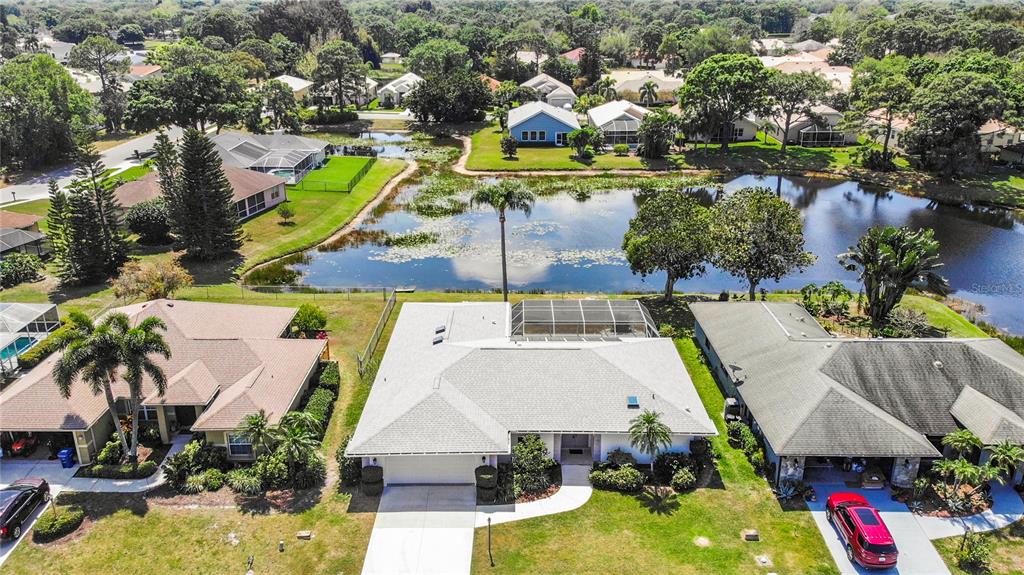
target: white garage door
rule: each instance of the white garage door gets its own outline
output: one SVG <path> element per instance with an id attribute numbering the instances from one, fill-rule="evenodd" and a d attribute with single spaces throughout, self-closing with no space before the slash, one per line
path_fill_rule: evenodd
<path id="1" fill-rule="evenodd" d="M 384 480 L 386 484 L 471 484 L 475 483 L 474 469 L 480 464 L 480 456 L 472 455 L 451 455 L 447 456 L 395 456 L 386 458 L 384 465 Z"/>

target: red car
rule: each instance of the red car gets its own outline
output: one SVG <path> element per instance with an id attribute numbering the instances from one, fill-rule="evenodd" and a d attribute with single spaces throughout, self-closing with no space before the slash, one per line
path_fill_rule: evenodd
<path id="1" fill-rule="evenodd" d="M 895 543 L 887 527 L 881 518 L 877 509 L 870 505 L 864 497 L 854 493 L 835 493 L 828 498 L 826 506 L 826 516 L 839 532 L 846 545 L 846 552 L 849 560 L 867 568 L 890 568 L 897 564 L 898 553 Z"/>

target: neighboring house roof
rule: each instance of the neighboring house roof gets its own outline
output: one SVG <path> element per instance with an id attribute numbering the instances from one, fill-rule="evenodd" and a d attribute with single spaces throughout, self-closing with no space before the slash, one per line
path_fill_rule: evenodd
<path id="1" fill-rule="evenodd" d="M 4 252 L 47 239 L 45 235 L 37 231 L 3 227 L 0 230 L 0 252 Z"/>
<path id="2" fill-rule="evenodd" d="M 161 72 L 162 68 L 160 65 L 132 65 L 130 68 L 129 74 L 139 79 Z"/>
<path id="3" fill-rule="evenodd" d="M 304 78 L 283 74 L 273 78 L 273 80 L 279 81 L 289 86 L 292 91 L 296 93 L 309 89 L 314 83 Z"/>
<path id="4" fill-rule="evenodd" d="M 0 333 L 19 333 L 44 316 L 48 316 L 51 321 L 59 321 L 56 304 L 35 304 L 0 302 Z"/>
<path id="5" fill-rule="evenodd" d="M 394 52 L 387 52 L 383 54 L 380 56 L 383 58 L 400 58 L 401 54 Z"/>
<path id="6" fill-rule="evenodd" d="M 292 308 L 165 300 L 161 299 L 113 309 L 126 313 L 134 325 L 147 317 L 159 317 L 168 327 L 162 334 L 172 353 L 170 359 L 153 356 L 154 362 L 163 369 L 168 381 L 165 397 L 160 398 L 148 376 L 143 382 L 144 405 L 169 404 L 194 400 L 193 405 L 207 405 L 193 430 L 225 430 L 237 428 L 246 415 L 265 409 L 271 423 L 276 423 L 303 387 L 308 373 L 317 363 L 326 343 L 323 339 L 280 339 L 297 310 Z M 55 353 L 0 393 L 0 428 L 12 431 L 80 430 L 88 428 L 108 412 L 103 394 L 95 395 L 81 379 L 73 382 L 69 399 L 62 398 L 50 372 L 61 353 Z M 127 386 L 119 380 L 112 388 L 116 398 L 129 397 Z M 240 396 L 248 397 L 251 411 L 243 413 L 234 399 Z"/>
<path id="7" fill-rule="evenodd" d="M 510 432 L 626 433 L 638 410 L 628 408 L 627 397 L 639 397 L 640 408 L 657 410 L 674 434 L 712 435 L 716 433 L 671 339 L 654 337 L 510 338 L 510 306 L 506 303 L 411 303 L 403 306 L 347 454 L 357 456 L 423 453 L 510 453 Z M 433 342 L 438 326 L 445 326 L 440 344 Z"/>
<path id="8" fill-rule="evenodd" d="M 561 56 L 577 64 L 579 63 L 584 54 L 585 50 L 584 48 L 578 47 L 561 54 Z"/>
<path id="9" fill-rule="evenodd" d="M 548 58 L 548 56 L 540 53 L 538 61 L 538 54 L 533 51 L 517 51 L 515 54 L 516 59 L 524 63 L 532 64 L 545 62 Z"/>
<path id="10" fill-rule="evenodd" d="M 578 121 L 577 116 L 574 112 L 557 107 L 542 101 L 533 101 L 512 109 L 508 113 L 508 124 L 510 130 L 529 119 L 540 114 L 546 115 L 554 119 L 572 129 L 579 129 L 580 125 Z"/>
<path id="11" fill-rule="evenodd" d="M 637 131 L 644 116 L 648 114 L 649 110 L 634 103 L 623 100 L 616 100 L 590 109 L 587 113 L 588 119 L 592 125 L 604 131 Z"/>
<path id="12" fill-rule="evenodd" d="M 925 436 L 940 436 L 958 429 L 955 403 L 989 404 L 988 413 L 974 409 L 974 420 L 959 422 L 977 433 L 991 435 L 1016 421 L 991 405 L 995 404 L 1024 418 L 1024 358 L 997 339 L 839 339 L 831 337 L 802 307 L 791 302 L 691 303 L 696 320 L 775 452 L 780 455 L 915 456 L 935 457 L 940 454 Z M 961 398 L 968 385 L 988 400 L 978 400 L 971 391 Z"/>
<path id="13" fill-rule="evenodd" d="M 894 115 L 892 122 L 892 129 L 897 132 L 907 129 L 912 122 L 912 118 L 910 116 L 900 115 Z M 879 108 L 866 114 L 869 119 L 873 122 L 884 127 L 886 110 L 883 108 Z"/>
<path id="14" fill-rule="evenodd" d="M 553 93 L 562 93 L 575 97 L 575 94 L 571 87 L 545 73 L 542 73 L 522 83 L 521 85 L 535 89 L 540 93 L 546 96 Z"/>
<path id="15" fill-rule="evenodd" d="M 232 200 L 237 201 L 285 183 L 284 179 L 273 175 L 231 166 L 221 166 L 232 188 Z M 144 201 L 160 197 L 162 193 L 160 186 L 159 175 L 155 172 L 150 172 L 138 179 L 121 185 L 115 191 L 115 196 L 122 208 L 127 208 Z"/>
<path id="16" fill-rule="evenodd" d="M 390 91 L 400 94 L 404 94 L 410 91 L 424 79 L 411 71 L 390 82 L 381 88 L 380 91 Z"/>
<path id="17" fill-rule="evenodd" d="M 682 87 L 684 83 L 683 79 L 665 77 L 664 75 L 651 73 L 649 71 L 643 75 L 619 82 L 615 87 L 617 91 L 628 91 L 639 92 L 642 87 L 648 82 L 654 82 L 659 92 L 666 91 L 675 91 Z"/>
<path id="18" fill-rule="evenodd" d="M 1009 131 L 1016 131 L 1016 129 L 1008 124 L 996 119 L 990 119 L 978 129 L 978 135 L 986 135 Z"/>
<path id="19" fill-rule="evenodd" d="M 480 80 L 486 84 L 490 91 L 495 92 L 500 86 L 501 82 L 494 78 L 484 74 L 480 74 Z"/>
<path id="20" fill-rule="evenodd" d="M 5 210 L 0 210 L 0 226 L 7 228 L 27 229 L 35 226 L 45 218 L 41 216 Z"/>
<path id="21" fill-rule="evenodd" d="M 776 69 L 787 74 L 802 72 L 813 72 L 822 76 L 836 87 L 845 90 L 850 88 L 852 80 L 852 68 L 845 66 L 832 66 L 817 56 L 818 52 L 775 57 L 769 56 L 760 57 L 763 64 L 767 67 Z"/>
<path id="22" fill-rule="evenodd" d="M 289 134 L 249 134 L 236 131 L 226 130 L 210 138 L 226 166 L 250 167 L 270 165 L 277 167 L 292 167 L 310 155 L 324 151 L 331 146 L 329 142 L 307 137 Z M 281 163 L 283 158 L 291 158 L 292 164 Z"/>
<path id="23" fill-rule="evenodd" d="M 1015 444 L 1024 444 L 1024 418 L 1000 404 L 993 399 L 969 386 L 965 386 L 950 410 L 952 416 L 967 428 L 972 430 L 985 445 L 993 445 L 1005 441 L 1009 441 Z"/>
<path id="24" fill-rule="evenodd" d="M 793 44 L 792 48 L 800 52 L 811 52 L 823 49 L 826 45 L 814 40 L 807 40 L 799 42 Z"/>
<path id="25" fill-rule="evenodd" d="M 664 80 L 681 80 L 667 73 L 664 69 L 645 70 L 627 69 L 613 69 L 602 77 L 610 78 L 616 82 L 616 89 L 621 83 L 648 76 L 652 76 Z"/>

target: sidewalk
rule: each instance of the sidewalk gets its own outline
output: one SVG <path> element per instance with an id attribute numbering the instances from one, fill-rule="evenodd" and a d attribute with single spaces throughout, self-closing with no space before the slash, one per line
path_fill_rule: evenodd
<path id="1" fill-rule="evenodd" d="M 558 491 L 548 498 L 521 504 L 484 506 L 477 506 L 476 527 L 486 527 L 490 518 L 493 524 L 498 524 L 565 512 L 582 507 L 590 498 L 593 492 L 589 482 L 590 465 L 562 465 L 562 484 Z"/>
<path id="2" fill-rule="evenodd" d="M 993 499 L 993 507 L 983 512 L 970 516 L 954 518 L 915 515 L 916 519 L 931 540 L 962 535 L 969 529 L 974 532 L 982 532 L 1000 529 L 1024 518 L 1024 501 L 1021 497 L 1011 486 L 1003 484 L 993 484 L 991 492 Z"/>
<path id="3" fill-rule="evenodd" d="M 143 492 L 162 485 L 165 481 L 162 465 L 158 472 L 148 478 L 127 480 L 113 479 L 89 478 L 74 477 L 67 482 L 64 488 L 68 490 L 84 492 L 108 492 L 131 493 Z M 172 440 L 171 447 L 165 457 L 169 457 L 180 451 L 191 439 L 191 435 L 176 435 Z"/>

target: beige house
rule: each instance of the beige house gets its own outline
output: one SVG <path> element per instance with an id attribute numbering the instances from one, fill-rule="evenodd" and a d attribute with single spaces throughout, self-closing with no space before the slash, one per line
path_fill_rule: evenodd
<path id="1" fill-rule="evenodd" d="M 522 86 L 531 88 L 537 91 L 543 101 L 558 108 L 569 109 L 575 104 L 577 97 L 572 88 L 564 83 L 545 73 L 541 73 L 521 84 Z"/>
<path id="2" fill-rule="evenodd" d="M 785 117 L 775 116 L 770 118 L 772 125 L 768 132 L 771 136 L 780 141 L 784 140 L 792 144 L 809 147 L 823 147 L 848 145 L 857 143 L 858 134 L 841 130 L 838 126 L 843 118 L 842 113 L 824 104 L 820 104 L 811 107 L 811 114 L 799 114 L 791 118 L 789 129 L 785 131 Z"/>
<path id="3" fill-rule="evenodd" d="M 278 176 L 230 166 L 223 166 L 223 170 L 233 190 L 233 200 L 238 218 L 245 219 L 265 211 L 287 200 L 286 180 Z M 140 178 L 122 185 L 115 190 L 115 196 L 122 207 L 126 209 L 140 202 L 153 199 L 162 196 L 158 174 L 153 171 Z"/>
<path id="4" fill-rule="evenodd" d="M 134 324 L 150 316 L 162 319 L 168 327 L 163 336 L 172 351 L 170 359 L 154 358 L 167 377 L 166 393 L 159 395 L 148 377 L 143 383 L 144 396 L 140 424 L 156 426 L 164 443 L 169 443 L 175 433 L 204 432 L 209 442 L 227 447 L 229 459 L 251 460 L 253 451 L 245 436 L 234 432 L 248 415 L 264 411 L 272 425 L 288 411 L 297 408 L 303 393 L 317 374 L 327 340 L 283 338 L 297 310 L 292 308 L 179 301 L 161 299 L 113 309 L 127 314 Z M 95 395 L 82 380 L 73 382 L 69 398 L 62 397 L 50 373 L 60 354 L 52 355 L 0 393 L 0 431 L 17 434 L 32 433 L 40 436 L 41 443 L 51 439 L 62 445 L 73 445 L 80 463 L 90 463 L 113 433 L 113 424 L 103 394 Z M 128 414 L 129 389 L 121 380 L 112 387 L 121 416 Z"/>
<path id="5" fill-rule="evenodd" d="M 294 97 L 297 102 L 302 102 L 309 94 L 314 83 L 304 78 L 283 74 L 272 79 L 284 83 L 292 90 Z"/>

